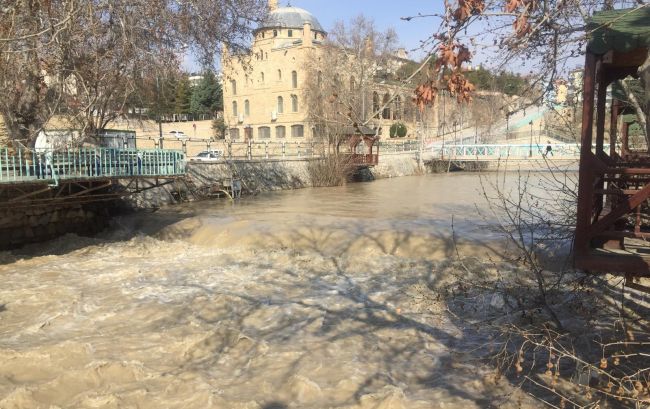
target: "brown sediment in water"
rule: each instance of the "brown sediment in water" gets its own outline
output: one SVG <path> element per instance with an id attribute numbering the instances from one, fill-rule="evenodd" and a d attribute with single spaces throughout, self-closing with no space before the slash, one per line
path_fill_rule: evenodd
<path id="1" fill-rule="evenodd" d="M 475 408 L 491 406 L 517 407 L 517 400 L 502 400 L 511 387 L 493 382 L 491 367 L 482 365 L 470 351 L 485 346 L 485 338 L 446 315 L 443 306 L 422 296 L 439 277 L 439 264 L 456 256 L 455 242 L 464 255 L 496 257 L 505 248 L 493 229 L 478 215 L 472 202 L 480 201 L 475 175 L 399 178 L 363 185 L 270 194 L 232 206 L 223 202 L 202 203 L 120 220 L 122 227 L 93 240 L 70 236 L 16 253 L 4 253 L 0 273 L 0 408 L 305 408 Z M 450 214 L 455 214 L 455 233 L 451 233 Z"/>

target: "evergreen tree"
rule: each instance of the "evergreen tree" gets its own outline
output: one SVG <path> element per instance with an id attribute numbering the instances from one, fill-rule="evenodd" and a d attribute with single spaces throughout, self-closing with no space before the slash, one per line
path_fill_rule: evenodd
<path id="1" fill-rule="evenodd" d="M 223 109 L 223 100 L 222 89 L 213 72 L 209 70 L 205 72 L 201 81 L 193 90 L 191 97 L 190 110 L 192 114 L 205 114 L 210 115 L 215 113 L 215 112 Z"/>
<path id="2" fill-rule="evenodd" d="M 191 104 L 192 88 L 187 75 L 183 75 L 181 79 L 178 82 L 176 89 L 175 113 L 180 114 L 187 114 L 191 113 Z"/>

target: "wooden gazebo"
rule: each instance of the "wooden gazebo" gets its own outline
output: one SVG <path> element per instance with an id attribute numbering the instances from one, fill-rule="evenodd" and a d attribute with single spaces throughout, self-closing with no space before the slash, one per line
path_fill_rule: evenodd
<path id="1" fill-rule="evenodd" d="M 583 108 L 577 218 L 574 252 L 576 267 L 595 272 L 607 272 L 632 276 L 650 276 L 650 210 L 647 203 L 650 193 L 650 151 L 647 145 L 640 151 L 629 145 L 628 130 L 633 120 L 629 115 L 635 112 L 629 101 L 619 92 L 612 92 L 612 102 L 608 114 L 606 101 L 608 85 L 615 89 L 619 81 L 629 76 L 638 77 L 638 70 L 647 58 L 650 41 L 650 7 L 643 6 L 633 9 L 605 11 L 595 14 L 587 27 L 590 38 L 587 48 L 583 90 Z M 610 120 L 609 133 L 610 150 L 604 151 L 606 120 L 608 116 Z"/>
<path id="2" fill-rule="evenodd" d="M 348 148 L 348 152 L 343 154 L 348 156 L 350 163 L 359 166 L 375 166 L 378 164 L 379 156 L 379 148 L 378 144 L 379 138 L 376 134 L 375 130 L 364 126 L 358 127 L 349 127 L 344 130 L 346 144 Z M 363 143 L 364 146 L 363 153 L 358 153 L 358 146 Z"/>

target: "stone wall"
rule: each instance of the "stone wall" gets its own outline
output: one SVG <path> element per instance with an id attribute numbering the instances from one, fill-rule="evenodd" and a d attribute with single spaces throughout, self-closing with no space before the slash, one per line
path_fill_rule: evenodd
<path id="1" fill-rule="evenodd" d="M 296 159 L 274 160 L 235 161 L 213 163 L 191 162 L 187 165 L 188 176 L 198 185 L 211 185 L 215 183 L 222 183 L 229 180 L 234 176 L 241 179 L 244 189 L 251 192 L 258 192 L 297 189 L 311 186 L 311 180 L 307 169 L 309 162 L 314 159 Z"/>
<path id="2" fill-rule="evenodd" d="M 69 233 L 74 233 L 82 235 L 92 235 L 104 229 L 107 225 L 109 217 L 109 201 L 99 204 L 92 205 L 56 206 L 46 206 L 4 209 L 0 209 L 0 249 L 4 250 L 19 247 L 25 244 L 44 241 Z"/>

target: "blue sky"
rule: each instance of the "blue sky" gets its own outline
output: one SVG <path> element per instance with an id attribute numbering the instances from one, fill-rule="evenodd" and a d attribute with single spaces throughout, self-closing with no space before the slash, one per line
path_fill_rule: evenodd
<path id="1" fill-rule="evenodd" d="M 410 51 L 419 47 L 421 40 L 425 40 L 437 29 L 439 20 L 435 18 L 422 18 L 414 19 L 409 22 L 399 19 L 403 17 L 414 16 L 419 14 L 439 13 L 444 10 L 443 0 L 310 0 L 279 0 L 279 6 L 285 6 L 289 3 L 293 6 L 303 8 L 312 13 L 326 30 L 331 29 L 335 22 L 340 20 L 347 21 L 360 14 L 373 19 L 380 30 L 384 30 L 391 27 L 397 31 L 401 46 Z M 191 56 L 186 56 L 183 65 L 186 70 L 195 71 L 200 69 Z M 424 53 L 410 53 L 410 57 L 416 59 L 423 57 Z"/>
<path id="2" fill-rule="evenodd" d="M 441 13 L 444 9 L 443 0 L 299 0 L 291 0 L 290 5 L 303 8 L 315 15 L 326 30 L 330 29 L 337 20 L 347 20 L 360 14 L 372 18 L 381 30 L 391 27 L 397 31 L 401 45 L 408 50 L 417 48 L 421 42 L 438 29 L 439 20 L 435 18 L 420 18 L 409 21 L 404 21 L 399 18 L 421 14 Z M 287 0 L 280 0 L 279 4 L 283 6 L 287 4 Z"/>

